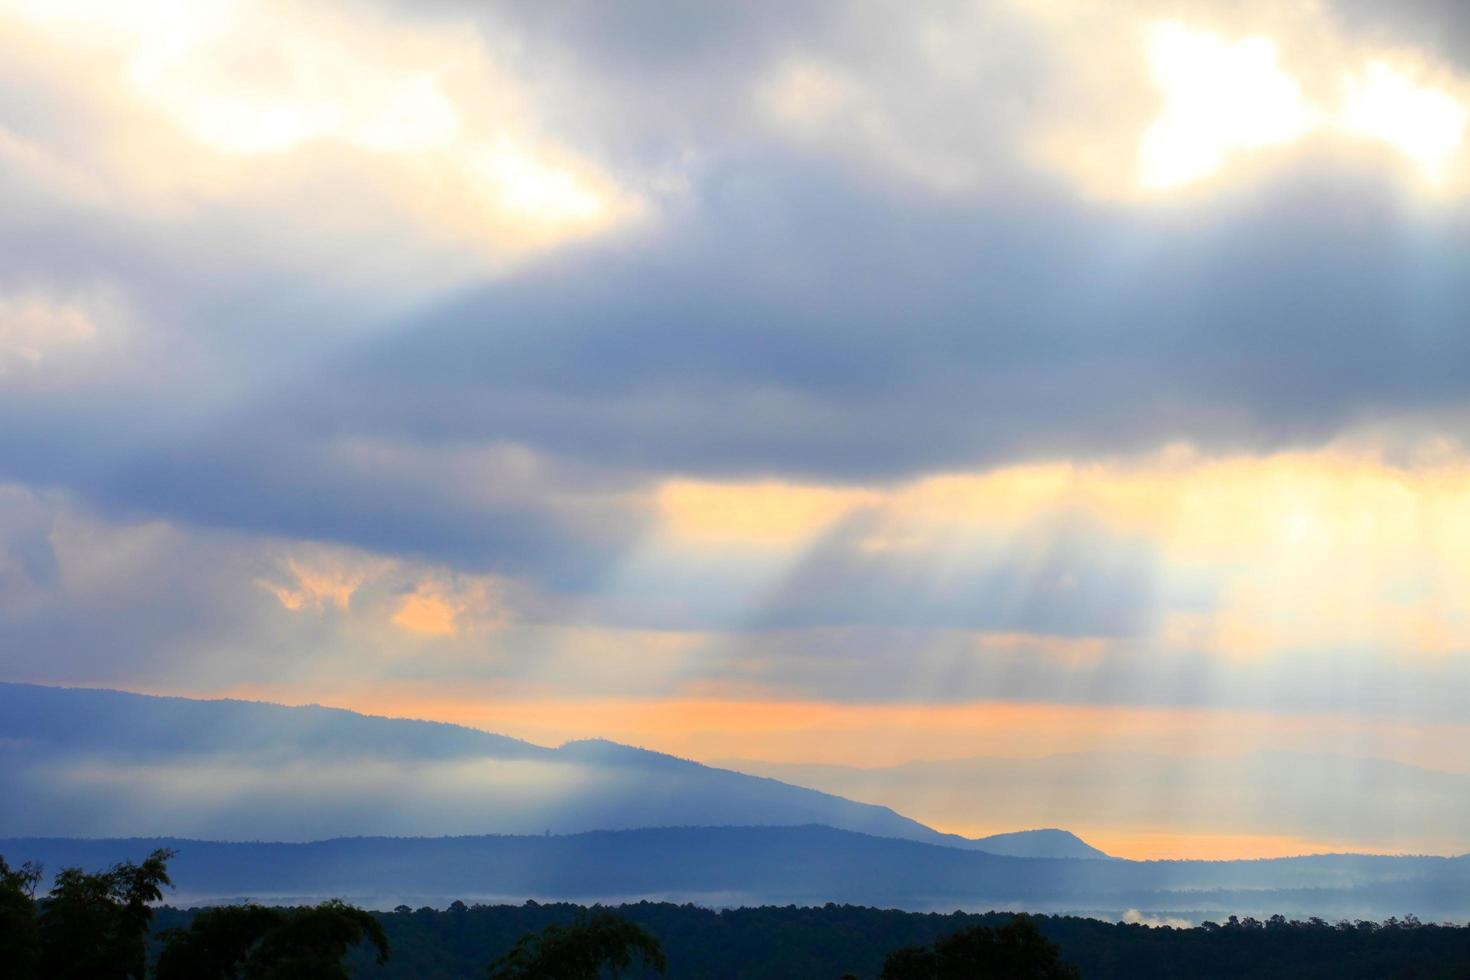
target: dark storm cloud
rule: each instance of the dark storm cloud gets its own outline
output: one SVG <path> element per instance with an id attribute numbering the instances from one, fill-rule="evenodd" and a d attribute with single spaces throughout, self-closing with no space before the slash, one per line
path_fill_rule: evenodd
<path id="1" fill-rule="evenodd" d="M 907 4 L 852 18 L 831 7 L 687 8 L 566 3 L 479 9 L 488 46 L 546 97 L 546 117 L 622 176 L 635 164 L 675 168 L 685 190 L 648 197 L 655 219 L 591 245 L 563 249 L 450 301 L 388 315 L 372 290 L 322 286 L 314 277 L 331 264 L 327 238 L 300 244 L 278 211 L 216 201 L 148 222 L 61 199 L 31 200 L 0 231 L 10 275 L 121 281 L 139 323 L 114 375 L 67 386 L 0 388 L 0 477 L 76 489 L 102 511 L 327 540 L 584 586 L 596 580 L 650 525 L 638 494 L 671 475 L 884 482 L 1039 457 L 1095 458 L 1185 440 L 1209 450 L 1317 445 L 1360 423 L 1453 409 L 1466 401 L 1470 286 L 1461 273 L 1470 238 L 1462 208 L 1419 208 L 1387 164 L 1305 154 L 1256 178 L 1176 203 L 1089 203 L 1058 178 L 1022 172 L 1015 146 L 1055 64 L 1024 19 L 997 8 L 937 8 L 924 16 L 985 43 L 976 65 L 934 67 Z M 786 59 L 836 65 L 865 85 L 860 107 L 898 148 L 926 158 L 971 160 L 982 179 L 967 193 L 939 192 L 871 162 L 895 146 L 852 146 L 839 131 L 803 140 L 772 126 L 758 91 Z M 513 443 L 548 466 L 536 491 L 496 496 L 506 471 L 465 471 L 444 461 L 458 451 Z M 12 99 L 0 102 L 6 126 L 40 140 L 51 118 Z M 90 118 L 74 99 L 53 142 L 64 145 Z M 366 463 L 340 446 L 423 448 Z M 0 179 L 6 203 L 21 203 L 30 184 Z M 413 18 L 466 9 L 414 6 Z"/>
<path id="2" fill-rule="evenodd" d="M 200 397 L 189 380 L 138 397 L 128 388 L 31 396 L 14 403 L 0 431 L 8 477 L 72 485 L 120 511 L 320 539 L 586 583 L 638 533 L 647 515 L 615 498 L 669 474 L 881 481 L 1040 457 L 1094 458 L 1185 439 L 1203 447 L 1264 449 L 1319 443 L 1362 421 L 1455 407 L 1465 400 L 1470 341 L 1459 322 L 1470 288 L 1456 270 L 1470 240 L 1462 217 L 1420 218 L 1374 172 L 1314 165 L 1203 203 L 1145 210 L 1085 205 L 1060 191 L 945 206 L 903 198 L 824 172 L 815 160 L 776 156 L 729 166 L 705 186 L 699 208 L 681 224 L 631 244 L 564 253 L 531 270 L 240 388 L 229 402 L 179 414 Z M 512 506 L 465 501 L 463 480 L 432 453 L 413 463 L 370 465 L 332 449 L 354 441 L 431 449 L 514 443 L 555 464 L 544 484 L 611 496 L 598 514 L 558 514 L 550 493 L 524 495 Z M 238 350 L 244 368 L 279 356 Z"/>
<path id="3" fill-rule="evenodd" d="M 1333 0 L 1327 7 L 1344 26 L 1354 33 L 1378 43 L 1396 47 L 1407 46 L 1432 52 L 1460 67 L 1470 64 L 1470 7 L 1459 0 L 1398 0 L 1392 4 L 1370 0 Z"/>
<path id="4" fill-rule="evenodd" d="M 511 439 L 560 455 L 620 466 L 706 475 L 794 474 L 817 479 L 887 479 L 1047 455 L 1087 457 L 1147 448 L 1172 440 L 1263 449 L 1320 442 L 1367 418 L 1457 405 L 1467 393 L 1462 364 L 1470 345 L 1456 318 L 1470 292 L 1453 267 L 1470 239 L 1462 219 L 1423 223 L 1371 172 L 1315 167 L 1205 204 L 1144 212 L 1086 207 L 1061 194 L 941 208 L 888 198 L 791 164 L 767 163 L 713 181 L 696 222 L 635 248 L 567 256 L 513 283 L 484 290 L 397 330 L 379 345 L 344 358 L 310 383 L 332 391 L 331 411 L 365 430 L 421 439 Z M 285 401 L 292 413 L 314 414 L 305 389 Z"/>
<path id="5" fill-rule="evenodd" d="M 569 0 L 532 5 L 449 0 L 438 4 L 393 3 L 394 12 L 410 17 L 473 19 L 488 49 L 545 98 L 551 120 L 615 169 L 634 168 L 628 179 L 637 186 L 720 163 L 718 158 L 756 146 L 772 126 L 763 98 L 783 67 L 795 64 L 831 66 L 862 81 L 866 111 L 884 118 L 914 150 L 937 149 L 971 167 L 1014 169 L 1012 137 L 1043 98 L 1057 64 L 1036 20 L 1010 4 L 993 2 L 869 3 L 858 17 L 849 5 L 825 0 L 797 5 L 761 0 L 739 5 L 670 5 L 643 1 L 615 5 Z M 963 66 L 937 65 L 932 39 L 938 34 L 967 51 Z"/>
<path id="6" fill-rule="evenodd" d="M 449 465 L 400 458 L 376 462 L 338 453 L 328 441 L 316 442 L 298 433 L 280 433 L 280 439 L 226 430 L 202 441 L 133 456 L 97 486 L 98 494 L 133 513 L 159 512 L 188 522 L 307 539 L 345 542 L 380 553 L 422 556 L 461 568 L 522 574 L 558 588 L 585 588 L 639 531 L 650 516 L 638 502 L 619 499 L 616 484 L 582 488 L 593 496 L 599 488 L 608 496 L 585 507 L 561 509 L 539 498 L 500 499 L 466 496 L 457 482 L 469 479 Z M 539 491 L 546 495 L 575 492 L 570 475 L 561 480 L 549 478 Z M 506 477 L 490 468 L 477 477 L 491 484 Z"/>

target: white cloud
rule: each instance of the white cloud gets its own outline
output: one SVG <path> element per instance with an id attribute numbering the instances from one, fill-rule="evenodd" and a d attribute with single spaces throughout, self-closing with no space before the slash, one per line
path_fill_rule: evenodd
<path id="1" fill-rule="evenodd" d="M 1427 72 L 1354 49 L 1340 48 L 1328 64 L 1302 65 L 1300 71 L 1337 76 L 1337 85 L 1327 93 L 1311 95 L 1297 74 L 1283 62 L 1282 43 L 1310 47 L 1301 37 L 1250 36 L 1236 39 L 1176 20 L 1151 24 L 1145 32 L 1147 58 L 1163 107 L 1140 139 L 1138 181 L 1145 190 L 1163 190 L 1191 185 L 1220 174 L 1232 163 L 1252 154 L 1322 136 L 1382 144 L 1409 161 L 1418 176 L 1431 186 L 1444 185 L 1464 148 L 1464 134 L 1470 110 L 1452 88 L 1466 89 L 1465 82 L 1446 76 L 1444 86 L 1417 78 Z"/>
<path id="2" fill-rule="evenodd" d="M 1193 928 L 1193 923 L 1184 918 L 1147 915 L 1137 909 L 1129 909 L 1124 914 L 1121 920 L 1122 923 L 1143 925 L 1152 928 L 1169 927 L 1179 929 Z"/>
<path id="3" fill-rule="evenodd" d="M 273 247 L 254 257 L 269 263 L 274 250 L 298 273 L 307 264 L 324 274 L 359 283 L 418 277 L 418 286 L 503 270 L 512 261 L 563 243 L 622 227 L 640 212 L 638 198 L 590 159 L 543 128 L 540 108 L 522 84 L 495 63 L 471 21 L 410 21 L 362 6 L 224 2 L 118 4 L 72 0 L 58 4 L 13 2 L 0 7 L 0 83 L 29 89 L 54 117 L 0 117 L 0 153 L 14 161 L 30 194 L 130 218 L 238 222 L 241 211 L 274 214 Z M 396 267 L 372 264 L 379 247 L 396 253 Z"/>
<path id="4" fill-rule="evenodd" d="M 1416 162 L 1427 176 L 1436 181 L 1445 179 L 1452 164 L 1463 152 L 1470 109 L 1449 92 L 1429 85 L 1418 84 L 1410 74 L 1386 62 L 1374 60 L 1342 80 L 1342 105 L 1337 124 L 1343 131 L 1366 139 L 1382 141 Z"/>
<path id="5" fill-rule="evenodd" d="M 49 360 L 84 348 L 99 337 L 98 315 L 100 303 L 90 298 L 59 298 L 46 292 L 34 290 L 8 291 L 0 288 L 0 376 L 40 369 Z"/>
<path id="6" fill-rule="evenodd" d="M 1146 33 L 1147 53 L 1153 79 L 1165 102 L 1160 113 L 1143 134 L 1140 145 L 1140 180 L 1146 188 L 1166 188 L 1190 183 L 1218 172 L 1233 154 L 1285 144 L 1300 139 L 1317 125 L 1319 112 L 1308 102 L 1299 83 L 1280 67 L 1277 43 L 1266 37 L 1253 37 L 1235 41 L 1193 30 L 1175 21 L 1151 25 Z"/>

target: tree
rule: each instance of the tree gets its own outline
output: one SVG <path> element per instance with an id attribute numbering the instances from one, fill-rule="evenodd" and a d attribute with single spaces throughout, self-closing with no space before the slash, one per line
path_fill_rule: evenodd
<path id="1" fill-rule="evenodd" d="M 17 869 L 12 869 L 0 855 L 0 975 L 21 980 L 29 980 L 38 976 L 41 949 L 34 896 L 35 888 L 41 877 L 41 867 L 29 861 Z"/>
<path id="2" fill-rule="evenodd" d="M 376 950 L 375 962 L 381 967 L 389 958 L 389 944 L 382 926 L 370 913 L 334 899 L 314 907 L 291 910 L 283 924 L 267 933 L 252 956 L 252 971 L 245 975 L 256 980 L 348 980 L 349 975 L 342 961 L 349 948 L 366 941 Z"/>
<path id="3" fill-rule="evenodd" d="M 570 926 L 552 924 L 540 932 L 524 935 L 512 950 L 492 963 L 488 971 L 489 980 L 598 980 L 608 970 L 614 978 L 631 969 L 635 955 L 643 967 L 665 973 L 667 966 L 659 941 L 639 926 L 610 913 L 601 913 L 593 916 L 584 915 Z"/>
<path id="4" fill-rule="evenodd" d="M 209 908 L 195 914 L 187 929 L 171 929 L 161 935 L 164 945 L 155 969 L 155 980 L 232 980 L 243 975 L 243 964 L 264 935 L 284 922 L 286 914 L 284 910 L 253 905 L 235 905 Z"/>
<path id="5" fill-rule="evenodd" d="M 932 950 L 916 946 L 908 946 L 900 949 L 889 955 L 885 962 L 881 976 L 882 980 L 932 980 L 938 976 L 939 965 L 937 955 Z"/>
<path id="6" fill-rule="evenodd" d="M 146 968 L 146 941 L 153 912 L 150 903 L 161 900 L 163 886 L 172 884 L 165 865 L 174 852 L 159 848 L 139 866 L 128 860 L 106 871 L 88 874 L 75 867 L 64 868 L 57 876 L 49 895 L 40 903 L 38 927 L 41 940 L 41 975 L 58 980 L 143 980 Z"/>
<path id="7" fill-rule="evenodd" d="M 888 956 L 881 975 L 882 980 L 1033 980 L 1075 980 L 1079 975 L 1076 969 L 1063 963 L 1057 946 L 1046 939 L 1030 919 L 1019 915 L 996 930 L 982 925 L 959 931 L 936 941 L 932 951 L 921 947 L 905 947 Z"/>
<path id="8" fill-rule="evenodd" d="M 381 924 L 369 913 L 334 899 L 311 908 L 282 909 L 248 905 L 223 906 L 205 910 L 194 917 L 187 930 L 172 930 L 164 936 L 165 944 L 155 972 L 157 980 L 344 980 L 349 976 L 341 961 L 349 949 L 365 941 L 377 951 L 376 962 L 382 966 L 389 958 L 389 943 Z"/>

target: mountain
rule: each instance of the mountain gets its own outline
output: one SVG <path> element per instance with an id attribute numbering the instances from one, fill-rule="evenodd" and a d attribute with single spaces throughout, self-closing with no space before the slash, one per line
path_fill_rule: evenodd
<path id="1" fill-rule="evenodd" d="M 975 849 L 998 855 L 1018 857 L 1100 859 L 1110 858 L 1106 853 L 1090 845 L 1069 831 L 1053 828 L 1004 833 L 969 840 L 969 844 Z"/>
<path id="2" fill-rule="evenodd" d="M 1425 919 L 1470 919 L 1470 858 L 1333 856 L 1240 862 L 1094 860 L 1102 854 L 1063 830 L 1040 830 L 969 840 L 939 833 L 886 808 L 602 740 L 574 741 L 555 749 L 459 726 L 370 716 L 335 709 L 143 696 L 118 692 L 0 684 L 0 836 L 0 852 L 9 860 L 95 868 L 166 845 L 179 851 L 172 865 L 180 902 L 241 898 L 298 900 L 337 895 L 375 906 L 473 901 L 673 899 L 710 905 L 855 903 L 932 910 L 1012 908 L 1119 916 L 1128 910 L 1193 919 L 1233 914 L 1379 918 L 1413 912 Z"/>
<path id="3" fill-rule="evenodd" d="M 875 835 L 1011 853 L 1103 856 L 1065 832 L 1049 831 L 975 841 L 941 833 L 884 807 L 602 740 L 573 741 L 555 749 L 458 725 L 371 716 L 339 709 L 149 696 L 121 692 L 0 683 L 0 834 L 16 836 L 172 836 L 224 840 L 302 841 L 354 835 L 539 834 L 672 826 L 820 824 Z"/>
<path id="4" fill-rule="evenodd" d="M 1237 915 L 1380 919 L 1412 913 L 1426 920 L 1470 920 L 1470 859 L 1338 855 L 1235 862 L 1093 860 L 1013 857 L 813 826 L 799 827 L 684 827 L 560 835 L 334 839 L 310 843 L 223 843 L 170 839 L 92 840 L 0 839 L 0 852 L 8 861 L 41 860 L 51 872 L 70 864 L 94 869 L 166 846 L 178 852 L 169 867 L 178 890 L 167 899 L 176 906 L 242 898 L 286 904 L 337 895 L 370 907 L 445 906 L 454 901 L 518 904 L 528 899 L 615 903 L 645 899 L 723 907 L 840 903 L 934 911 L 1005 909 L 1083 913 L 1117 920 L 1130 910 L 1193 921 Z"/>

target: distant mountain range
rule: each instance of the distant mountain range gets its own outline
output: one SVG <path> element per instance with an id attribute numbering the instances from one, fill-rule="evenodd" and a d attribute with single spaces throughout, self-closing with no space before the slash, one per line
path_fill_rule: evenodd
<path id="1" fill-rule="evenodd" d="M 554 749 L 457 725 L 364 715 L 340 709 L 147 696 L 121 692 L 0 683 L 0 835 L 87 837 L 173 836 L 220 840 L 305 841 L 356 835 L 555 834 L 670 826 L 790 826 L 816 824 L 874 835 L 1022 856 L 1104 858 L 1108 856 L 1065 831 L 1050 829 L 971 839 L 945 834 L 883 807 L 602 740 L 574 741 Z"/>
<path id="2" fill-rule="evenodd" d="M 890 809 L 601 740 L 576 741 L 554 749 L 454 725 L 368 716 L 336 709 L 153 697 L 117 692 L 0 683 L 0 837 L 0 851 L 9 861 L 98 867 L 166 845 L 179 852 L 172 865 L 179 903 L 238 899 L 296 901 L 338 895 L 377 907 L 474 901 L 667 899 L 712 905 L 853 903 L 936 910 L 1010 908 L 1119 916 L 1129 909 L 1195 920 L 1234 914 L 1380 918 L 1412 912 L 1426 919 L 1470 919 L 1470 858 L 1330 856 L 1237 862 L 1137 862 L 1109 858 L 1063 830 L 1034 830 L 973 840 L 940 833 Z"/>
<path id="3" fill-rule="evenodd" d="M 528 899 L 614 903 L 644 899 L 722 907 L 840 903 L 936 911 L 1008 909 L 1077 913 L 1117 919 L 1134 909 L 1148 916 L 1194 921 L 1237 915 L 1379 919 L 1411 912 L 1428 921 L 1470 920 L 1470 857 L 1428 858 L 1333 855 L 1260 861 L 1162 862 L 1014 857 L 810 826 L 669 828 L 562 835 L 336 839 L 312 843 L 218 843 L 171 839 L 92 840 L 0 839 L 0 852 L 9 860 L 40 859 L 52 871 L 67 865 L 99 867 L 164 846 L 178 851 L 170 867 L 178 891 L 166 899 L 176 906 L 247 899 L 269 903 L 291 903 L 338 896 L 372 907 L 524 902 Z"/>

